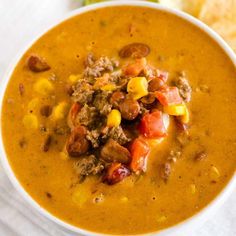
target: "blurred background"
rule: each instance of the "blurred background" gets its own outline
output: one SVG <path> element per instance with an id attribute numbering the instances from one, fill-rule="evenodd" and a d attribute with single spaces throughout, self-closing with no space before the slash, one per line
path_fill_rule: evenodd
<path id="1" fill-rule="evenodd" d="M 100 2 L 99 0 L 8 0 L 0 0 L 0 78 L 2 79 L 5 72 L 10 63 L 22 49 L 26 47 L 33 38 L 58 19 L 62 18 L 67 13 L 75 9 L 84 5 Z M 41 216 L 30 207 L 19 195 L 13 188 L 11 184 L 5 175 L 0 164 L 0 235 L 5 236 L 43 236 L 48 235 L 56 236 L 75 235 L 66 233 L 56 225 Z M 151 0 L 151 2 L 182 10 L 191 14 L 207 24 L 221 35 L 232 48 L 236 51 L 236 0 L 158 0 L 160 1 Z M 192 236 L 236 236 L 236 201 L 235 203 L 236 189 L 228 201 L 219 209 L 212 219 L 210 219 L 198 229 L 190 234 Z"/>

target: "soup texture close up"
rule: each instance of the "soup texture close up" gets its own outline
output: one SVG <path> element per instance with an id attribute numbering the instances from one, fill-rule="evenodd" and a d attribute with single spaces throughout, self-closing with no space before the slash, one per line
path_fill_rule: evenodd
<path id="1" fill-rule="evenodd" d="M 234 173 L 236 165 L 236 127 L 234 123 L 236 116 L 236 70 L 234 65 L 217 43 L 201 30 L 175 15 L 150 8 L 125 6 L 123 7 L 108 7 L 88 12 L 71 18 L 52 29 L 35 42 L 20 60 L 13 73 L 6 90 L 2 110 L 2 131 L 4 144 L 8 159 L 17 178 L 25 189 L 38 204 L 60 219 L 72 225 L 96 232 L 115 234 L 137 234 L 157 231 L 174 225 L 190 217 L 202 209 L 220 193 Z"/>

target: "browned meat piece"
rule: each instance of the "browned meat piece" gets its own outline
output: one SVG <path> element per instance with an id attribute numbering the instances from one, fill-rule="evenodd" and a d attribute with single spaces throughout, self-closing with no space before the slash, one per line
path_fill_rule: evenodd
<path id="1" fill-rule="evenodd" d="M 122 70 L 117 70 L 111 73 L 110 74 L 110 80 L 120 86 L 124 84 L 123 78 L 124 79 L 122 74 Z"/>
<path id="2" fill-rule="evenodd" d="M 112 60 L 114 59 L 110 59 L 107 57 L 100 57 L 100 58 L 96 60 L 87 58 L 87 66 L 85 69 L 84 73 L 84 77 L 91 78 L 101 77 L 104 72 L 111 72 L 119 65 L 118 61 Z"/>
<path id="3" fill-rule="evenodd" d="M 206 157 L 207 159 L 207 155 L 206 151 L 201 151 L 197 153 L 196 153 L 194 157 L 194 160 L 199 161 L 201 161 L 205 159 Z"/>
<path id="4" fill-rule="evenodd" d="M 21 83 L 19 85 L 19 92 L 21 96 L 23 96 L 25 91 L 24 85 Z"/>
<path id="5" fill-rule="evenodd" d="M 181 76 L 180 75 L 176 82 L 176 86 L 178 87 L 179 91 L 179 92 L 181 96 L 185 102 L 189 102 L 191 99 L 191 95 L 192 91 L 191 86 L 190 86 L 188 81 L 185 77 L 183 73 Z"/>
<path id="6" fill-rule="evenodd" d="M 51 115 L 52 111 L 52 107 L 49 105 L 45 105 L 40 108 L 40 113 L 42 116 L 49 117 Z"/>
<path id="7" fill-rule="evenodd" d="M 71 97 L 73 94 L 74 93 L 73 86 L 69 85 L 66 85 L 65 87 L 65 91 L 68 95 L 69 96 Z"/>
<path id="8" fill-rule="evenodd" d="M 98 129 L 94 129 L 96 130 L 89 131 L 88 129 L 86 137 L 88 141 L 89 140 L 90 141 L 93 147 L 94 148 L 98 148 L 100 143 L 99 136 L 100 138 L 100 130 Z"/>
<path id="9" fill-rule="evenodd" d="M 86 126 L 90 126 L 94 125 L 97 121 L 98 117 L 98 113 L 95 107 L 91 107 L 87 105 L 84 105 L 80 111 L 78 113 L 76 117 L 76 123 L 79 124 Z"/>
<path id="10" fill-rule="evenodd" d="M 107 169 L 107 173 L 106 174 L 103 178 L 103 182 L 108 184 L 111 185 L 115 184 L 121 181 L 125 178 L 131 174 L 131 172 L 126 166 L 121 164 L 122 163 L 112 163 L 110 167 Z"/>
<path id="11" fill-rule="evenodd" d="M 132 124 L 134 125 L 129 124 L 128 125 L 124 125 L 122 128 L 124 133 L 128 139 L 129 141 L 133 140 L 139 136 L 139 131 L 137 125 L 138 124 Z"/>
<path id="12" fill-rule="evenodd" d="M 47 135 L 42 146 L 42 151 L 46 152 L 49 151 L 50 146 L 52 141 L 52 137 L 49 133 L 49 135 Z"/>
<path id="13" fill-rule="evenodd" d="M 109 84 L 109 83 L 111 80 L 110 81 L 110 77 L 109 73 L 104 73 L 103 76 L 99 77 L 94 79 L 95 83 L 94 81 L 93 88 L 96 90 L 98 90 L 102 87 L 108 84 Z"/>
<path id="14" fill-rule="evenodd" d="M 122 58 L 129 58 L 127 57 L 140 58 L 145 57 L 150 53 L 150 49 L 148 45 L 141 43 L 131 43 L 131 44 L 124 46 L 119 52 L 119 56 Z"/>
<path id="15" fill-rule="evenodd" d="M 125 164 L 129 163 L 131 155 L 127 148 L 126 148 L 122 146 L 117 142 L 112 139 L 109 139 L 106 144 L 102 147 L 101 152 L 101 158 L 106 161 L 109 162 L 114 162 L 125 163 Z"/>
<path id="16" fill-rule="evenodd" d="M 85 104 L 91 102 L 93 98 L 93 94 L 94 92 L 93 88 L 90 84 L 85 82 L 86 81 L 79 81 L 76 86 L 73 87 L 73 92 L 74 90 L 72 97 L 73 95 L 73 99 L 75 102 L 79 102 L 81 104 Z"/>
<path id="17" fill-rule="evenodd" d="M 121 145 L 123 145 L 128 142 L 131 141 L 126 135 L 123 130 L 121 126 L 117 126 L 119 127 L 114 127 L 110 129 L 106 129 L 106 131 L 102 137 L 103 140 L 109 139 L 110 138 L 114 140 L 120 144 Z"/>
<path id="18" fill-rule="evenodd" d="M 163 87 L 165 83 L 159 78 L 155 78 L 153 79 L 149 82 L 148 89 L 149 92 L 153 92 L 157 91 Z"/>
<path id="19" fill-rule="evenodd" d="M 121 114 L 122 118 L 126 119 L 127 120 L 134 120 L 138 115 L 140 111 L 140 107 L 139 103 L 131 98 L 126 98 L 119 106 L 119 107 Z"/>
<path id="20" fill-rule="evenodd" d="M 79 124 L 76 124 L 79 122 L 76 119 L 78 114 L 81 109 L 81 105 L 77 102 L 76 102 L 74 103 L 73 103 L 68 114 L 67 121 L 68 126 L 72 129 Z"/>
<path id="21" fill-rule="evenodd" d="M 168 163 L 163 164 L 161 167 L 161 178 L 166 182 L 168 180 L 171 173 L 171 167 L 170 163 L 166 162 Z"/>
<path id="22" fill-rule="evenodd" d="M 30 70 L 34 72 L 41 72 L 46 71 L 50 69 L 50 67 L 44 59 L 36 55 L 31 55 L 28 59 L 27 63 Z"/>
<path id="23" fill-rule="evenodd" d="M 76 157 L 80 156 L 84 154 L 88 151 L 89 147 L 89 142 L 86 138 L 87 131 L 85 127 L 81 126 L 77 126 L 79 127 L 74 128 L 69 137 L 67 141 L 66 148 L 66 149 L 68 153 L 71 157 Z"/>
<path id="24" fill-rule="evenodd" d="M 109 102 L 109 93 L 105 91 L 101 91 L 96 94 L 94 99 L 93 104 L 100 113 L 100 114 L 104 115 L 108 115 L 110 112 L 112 108 L 112 106 Z"/>
<path id="25" fill-rule="evenodd" d="M 79 159 L 79 160 L 74 163 L 74 168 L 77 174 L 81 176 L 85 176 L 92 175 L 100 174 L 103 170 L 104 169 L 104 165 L 100 162 L 98 161 L 94 155 L 89 155 L 91 156 L 84 156 Z"/>
<path id="26" fill-rule="evenodd" d="M 85 69 L 87 67 L 90 67 L 94 64 L 95 60 L 94 55 L 91 53 L 89 53 L 86 58 L 84 62 Z"/>
<path id="27" fill-rule="evenodd" d="M 125 99 L 125 95 L 124 93 L 120 91 L 115 91 L 117 92 L 114 92 L 110 98 L 110 103 L 111 103 L 113 107 L 118 108 L 120 103 Z"/>

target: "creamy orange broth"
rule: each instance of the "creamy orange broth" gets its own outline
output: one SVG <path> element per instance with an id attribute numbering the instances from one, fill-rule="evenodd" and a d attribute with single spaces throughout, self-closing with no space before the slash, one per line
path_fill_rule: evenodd
<path id="1" fill-rule="evenodd" d="M 16 67 L 6 91 L 3 105 L 2 120 L 3 139 L 8 158 L 16 176 L 27 192 L 44 208 L 60 219 L 81 228 L 98 232 L 116 234 L 129 234 L 144 233 L 159 230 L 175 224 L 193 215 L 207 205 L 222 189 L 227 183 L 235 171 L 236 161 L 236 127 L 234 122 L 236 118 L 236 72 L 235 67 L 219 46 L 206 34 L 194 26 L 175 16 L 152 9 L 137 7 L 112 7 L 89 12 L 72 18 L 62 23 L 41 37 L 25 54 Z M 173 171 L 167 183 L 160 179 L 159 167 L 164 161 L 169 152 L 177 147 L 177 143 L 174 138 L 175 131 L 172 124 L 169 129 L 170 134 L 165 141 L 154 150 L 148 159 L 148 171 L 136 181 L 132 176 L 115 185 L 111 186 L 100 183 L 96 177 L 87 179 L 81 184 L 76 184 L 76 176 L 72 167 L 74 159 L 64 160 L 60 153 L 64 146 L 66 136 L 55 136 L 51 149 L 45 153 L 41 151 L 41 145 L 46 135 L 38 129 L 34 131 L 25 129 L 22 123 L 23 116 L 28 112 L 28 103 L 34 98 L 38 96 L 32 88 L 35 82 L 40 78 L 49 78 L 52 74 L 56 74 L 55 87 L 55 97 L 40 98 L 40 104 L 55 104 L 62 101 L 70 102 L 70 98 L 65 94 L 65 85 L 69 75 L 81 73 L 83 69 L 83 60 L 88 52 L 92 51 L 98 56 L 104 55 L 117 58 L 119 49 L 132 42 L 142 42 L 150 46 L 151 52 L 147 59 L 154 65 L 161 69 L 169 71 L 171 77 L 178 71 L 185 71 L 193 89 L 192 99 L 189 106 L 191 114 L 191 123 L 189 131 L 191 139 L 183 148 L 183 153 L 181 157 L 173 166 Z M 32 73 L 26 66 L 26 59 L 33 52 L 45 58 L 52 70 L 40 73 Z M 39 115 L 39 108 L 35 107 L 32 112 L 38 116 L 39 124 L 45 126 L 49 129 L 55 124 L 49 119 Z M 194 154 L 203 147 L 207 151 L 208 155 L 206 159 L 198 162 L 194 161 Z M 220 175 L 216 182 L 211 180 L 211 166 L 217 167 Z M 24 96 L 20 96 L 18 89 L 19 83 L 23 83 L 25 87 Z M 101 203 L 94 203 L 94 198 L 103 194 L 105 200 Z M 128 30 L 131 22 L 135 29 L 131 35 Z M 203 85 L 208 87 L 207 92 L 199 90 Z M 19 144 L 23 138 L 25 142 L 23 149 Z M 67 121 L 61 121 L 64 125 Z"/>

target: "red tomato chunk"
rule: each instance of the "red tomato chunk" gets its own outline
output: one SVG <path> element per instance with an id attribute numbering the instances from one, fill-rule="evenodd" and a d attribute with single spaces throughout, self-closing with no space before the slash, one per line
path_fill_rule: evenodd
<path id="1" fill-rule="evenodd" d="M 157 98 L 159 101 L 163 106 L 167 106 L 181 104 L 183 100 L 182 99 L 179 93 L 179 91 L 177 87 L 165 87 L 155 93 Z"/>
<path id="2" fill-rule="evenodd" d="M 133 142 L 131 146 L 131 161 L 130 166 L 131 170 L 137 173 L 141 172 L 142 171 L 146 171 L 146 160 L 148 155 L 150 151 L 150 148 L 146 141 L 142 138 L 136 138 Z"/>
<path id="3" fill-rule="evenodd" d="M 140 133 L 146 137 L 147 138 L 158 138 L 166 136 L 166 129 L 164 125 L 162 112 L 160 111 L 157 111 L 144 115 L 141 121 L 140 126 Z"/>

